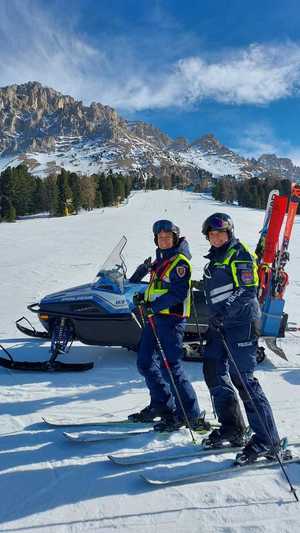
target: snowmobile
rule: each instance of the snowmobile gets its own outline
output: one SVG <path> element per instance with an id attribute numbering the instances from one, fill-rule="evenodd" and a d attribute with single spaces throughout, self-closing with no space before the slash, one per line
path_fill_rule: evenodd
<path id="1" fill-rule="evenodd" d="M 45 296 L 40 302 L 29 305 L 28 309 L 36 315 L 43 327 L 43 331 L 37 331 L 28 319 L 24 316 L 17 320 L 16 325 L 19 331 L 31 337 L 51 340 L 49 360 L 42 362 L 14 361 L 7 349 L 0 345 L 7 357 L 0 357 L 0 365 L 13 369 L 47 371 L 76 371 L 87 370 L 93 367 L 93 362 L 77 363 L 66 363 L 56 360 L 59 355 L 68 353 L 75 339 L 87 345 L 108 346 L 120 346 L 136 352 L 143 327 L 143 318 L 133 303 L 133 295 L 139 292 L 144 293 L 148 282 L 131 283 L 126 277 L 127 268 L 122 253 L 127 242 L 124 235 L 98 272 L 96 278 L 93 282 L 71 288 Z M 184 341 L 185 360 L 201 360 L 202 351 L 205 344 L 205 333 L 208 327 L 208 312 L 201 283 L 197 282 L 197 288 L 192 289 L 192 312 L 186 326 Z M 257 353 L 257 359 L 260 363 L 265 358 L 264 347 L 259 347 Z"/>

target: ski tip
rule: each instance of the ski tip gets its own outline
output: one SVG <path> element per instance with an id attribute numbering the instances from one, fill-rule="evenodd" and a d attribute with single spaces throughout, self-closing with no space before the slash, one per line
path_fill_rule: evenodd
<path id="1" fill-rule="evenodd" d="M 77 436 L 67 432 L 64 432 L 62 433 L 65 438 L 74 442 L 80 442 Z"/>
<path id="2" fill-rule="evenodd" d="M 43 422 L 49 426 L 57 426 L 57 424 L 55 424 L 55 422 L 50 419 L 52 418 L 47 418 L 43 416 L 41 418 Z"/>
<path id="3" fill-rule="evenodd" d="M 148 484 L 153 485 L 159 486 L 164 485 L 164 482 L 161 480 L 157 480 L 152 478 L 148 478 L 146 475 L 142 474 L 140 474 L 141 479 Z"/>

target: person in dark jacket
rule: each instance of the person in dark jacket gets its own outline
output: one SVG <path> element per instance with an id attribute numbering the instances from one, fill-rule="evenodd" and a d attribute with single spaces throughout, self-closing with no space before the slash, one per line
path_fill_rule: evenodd
<path id="1" fill-rule="evenodd" d="M 150 393 L 150 404 L 139 412 L 129 416 L 129 420 L 146 422 L 154 421 L 158 416 L 162 419 L 154 425 L 154 429 L 158 431 L 173 431 L 185 425 L 184 414 L 170 380 L 157 349 L 157 343 L 151 326 L 147 320 L 147 316 L 154 316 L 154 323 L 160 341 L 164 351 L 185 411 L 191 427 L 195 429 L 207 427 L 205 420 L 205 411 L 200 411 L 195 392 L 185 373 L 182 363 L 182 345 L 186 318 L 190 313 L 191 256 L 186 238 L 180 236 L 179 228 L 172 222 L 168 220 L 159 220 L 153 225 L 154 241 L 157 246 L 155 262 L 151 263 L 151 258 L 146 259 L 144 263 L 140 265 L 130 279 L 131 282 L 139 282 L 146 274 L 150 272 L 150 281 L 144 294 L 137 293 L 134 301 L 141 307 L 146 318 L 139 347 L 137 359 L 137 368 L 144 377 Z"/>
<path id="2" fill-rule="evenodd" d="M 235 238 L 233 223 L 230 217 L 223 213 L 215 213 L 206 219 L 201 230 L 209 241 L 211 247 L 206 258 L 210 261 L 204 268 L 204 291 L 210 314 L 207 342 L 205 349 L 203 370 L 206 383 L 210 391 L 221 427 L 212 431 L 204 442 L 205 446 L 218 446 L 230 442 L 233 446 L 246 444 L 244 448 L 236 460 L 241 464 L 254 461 L 260 456 L 269 456 L 277 451 L 280 441 L 270 405 L 257 379 L 253 375 L 255 368 L 260 309 L 257 297 L 258 279 L 256 257 L 245 244 Z M 236 387 L 243 402 L 248 421 L 253 434 L 249 441 L 245 442 L 245 426 L 236 394 Z M 220 333 L 221 331 L 232 354 L 235 366 L 229 358 Z"/>

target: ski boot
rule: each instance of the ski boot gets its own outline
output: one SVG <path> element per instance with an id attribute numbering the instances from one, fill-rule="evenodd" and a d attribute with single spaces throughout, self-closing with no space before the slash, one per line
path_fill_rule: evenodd
<path id="1" fill-rule="evenodd" d="M 210 422 L 206 421 L 205 418 L 206 413 L 205 410 L 201 412 L 199 417 L 197 418 L 191 419 L 189 420 L 190 426 L 193 431 L 201 433 L 207 431 L 212 428 Z M 189 427 L 186 425 L 185 423 L 186 427 Z"/>
<path id="2" fill-rule="evenodd" d="M 285 448 L 287 445 L 287 441 L 285 438 L 273 447 L 267 444 L 260 443 L 256 441 L 255 434 L 253 436 L 246 445 L 241 452 L 238 453 L 235 459 L 235 464 L 241 466 L 254 463 L 257 459 L 262 458 L 272 461 L 279 457 L 284 460 L 291 458 L 291 451 Z"/>
<path id="3" fill-rule="evenodd" d="M 154 431 L 161 432 L 171 432 L 176 431 L 182 427 L 186 425 L 184 421 L 177 416 L 176 413 L 170 412 L 163 415 L 160 422 L 155 423 L 153 427 Z"/>
<path id="4" fill-rule="evenodd" d="M 150 405 L 143 408 L 140 412 L 134 413 L 128 416 L 128 420 L 131 422 L 139 423 L 150 423 L 154 421 L 157 418 L 162 416 L 162 409 L 157 408 Z"/>
<path id="5" fill-rule="evenodd" d="M 208 448 L 233 447 L 241 447 L 245 445 L 247 441 L 247 431 L 231 428 L 225 428 L 221 427 L 212 431 L 207 438 L 202 439 L 202 445 L 204 448 Z"/>

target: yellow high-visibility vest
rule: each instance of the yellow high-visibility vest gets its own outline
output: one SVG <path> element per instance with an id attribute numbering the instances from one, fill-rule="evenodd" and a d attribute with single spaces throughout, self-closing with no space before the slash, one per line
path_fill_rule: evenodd
<path id="1" fill-rule="evenodd" d="M 169 292 L 169 289 L 166 285 L 170 284 L 170 275 L 171 273 L 180 261 L 184 261 L 187 265 L 191 274 L 191 262 L 182 254 L 178 254 L 166 262 L 165 268 L 159 274 L 154 270 L 151 271 L 150 281 L 144 295 L 145 301 L 152 302 L 157 298 Z M 191 295 L 190 291 L 191 283 L 191 276 L 189 282 L 189 288 L 187 296 L 181 304 L 182 306 L 182 312 L 176 312 L 169 308 L 159 311 L 159 314 L 168 315 L 176 315 L 187 319 L 190 315 L 191 305 Z"/>

